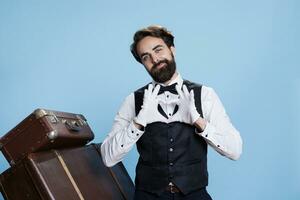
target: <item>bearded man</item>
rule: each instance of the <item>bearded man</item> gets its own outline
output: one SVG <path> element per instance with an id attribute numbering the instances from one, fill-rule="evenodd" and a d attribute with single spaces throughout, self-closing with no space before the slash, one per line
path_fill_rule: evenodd
<path id="1" fill-rule="evenodd" d="M 101 145 L 101 152 L 105 165 L 110 167 L 121 161 L 136 143 L 139 154 L 139 159 L 136 167 L 135 190 L 135 200 L 166 200 L 170 199 L 187 200 L 212 200 L 206 189 L 208 182 L 207 159 L 207 144 L 219 153 L 233 160 L 237 160 L 240 156 L 242 151 L 242 140 L 239 133 L 232 124 L 218 96 L 212 88 L 183 79 L 176 68 L 175 55 L 174 36 L 166 28 L 159 26 L 150 26 L 137 31 L 134 36 L 131 51 L 135 59 L 143 65 L 154 81 L 130 94 L 124 101 L 115 118 L 112 129 Z"/>

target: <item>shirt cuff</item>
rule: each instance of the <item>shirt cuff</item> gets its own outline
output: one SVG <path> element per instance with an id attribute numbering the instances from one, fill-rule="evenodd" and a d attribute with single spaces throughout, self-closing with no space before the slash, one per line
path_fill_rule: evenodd
<path id="1" fill-rule="evenodd" d="M 132 120 L 127 130 L 127 134 L 129 138 L 135 141 L 136 141 L 143 135 L 144 131 L 140 130 L 134 125 L 133 121 Z"/>
<path id="2" fill-rule="evenodd" d="M 196 127 L 195 129 L 195 133 L 199 135 L 200 136 L 205 137 L 203 138 L 207 138 L 209 137 L 209 133 L 211 133 L 215 132 L 215 127 L 212 126 L 212 124 L 211 126 L 209 122 L 207 122 L 205 127 L 203 131 L 199 132 L 199 131 Z"/>
<path id="3" fill-rule="evenodd" d="M 201 132 L 200 133 L 196 127 L 195 129 L 195 133 L 199 135 L 200 136 L 201 136 L 211 144 L 217 148 L 218 149 L 222 150 L 223 148 L 216 140 L 215 136 L 216 130 L 216 128 L 208 122 L 207 123 L 205 129 Z"/>

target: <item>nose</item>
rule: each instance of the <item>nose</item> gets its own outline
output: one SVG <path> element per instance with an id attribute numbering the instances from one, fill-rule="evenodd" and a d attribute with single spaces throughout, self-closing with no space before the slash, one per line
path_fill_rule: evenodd
<path id="1" fill-rule="evenodd" d="M 155 64 L 159 62 L 159 58 L 156 54 L 152 54 L 151 56 L 153 64 Z"/>

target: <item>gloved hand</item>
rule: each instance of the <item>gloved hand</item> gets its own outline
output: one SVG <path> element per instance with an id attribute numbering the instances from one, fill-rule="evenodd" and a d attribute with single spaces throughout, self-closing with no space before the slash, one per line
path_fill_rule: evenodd
<path id="1" fill-rule="evenodd" d="M 180 89 L 179 85 L 176 85 L 176 89 L 179 95 L 179 98 L 176 103 L 178 104 L 178 110 L 172 117 L 171 121 L 177 121 L 189 124 L 194 125 L 198 118 L 199 120 L 200 115 L 197 110 L 195 104 L 194 96 L 194 92 L 192 89 L 190 93 L 185 85 L 183 85 L 183 90 Z"/>
<path id="2" fill-rule="evenodd" d="M 134 121 L 138 124 L 143 125 L 141 126 L 146 127 L 146 125 L 155 122 L 159 122 L 157 121 L 163 122 L 167 120 L 159 113 L 158 108 L 159 99 L 157 98 L 160 87 L 160 85 L 158 85 L 153 89 L 153 85 L 151 84 L 149 84 L 148 89 L 145 89 L 144 93 L 143 104 L 141 109 L 139 113 L 135 118 Z"/>

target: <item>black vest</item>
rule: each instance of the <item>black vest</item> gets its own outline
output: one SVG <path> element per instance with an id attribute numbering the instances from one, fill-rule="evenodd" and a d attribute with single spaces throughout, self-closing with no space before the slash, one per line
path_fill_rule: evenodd
<path id="1" fill-rule="evenodd" d="M 204 139 L 195 133 L 195 127 L 184 123 L 176 122 L 169 123 L 155 122 L 146 126 L 144 134 L 137 142 L 137 149 L 140 155 L 136 169 L 136 175 L 135 182 L 136 188 L 142 190 L 154 193 L 160 195 L 165 189 L 170 182 L 174 183 L 184 194 L 197 190 L 208 185 L 207 158 L 207 144 Z M 183 84 L 185 84 L 189 91 L 193 88 L 196 107 L 199 114 L 203 117 L 201 105 L 201 90 L 202 86 L 188 81 L 184 80 Z M 148 86 L 147 85 L 135 91 L 135 109 L 137 115 L 142 107 L 144 91 Z"/>

